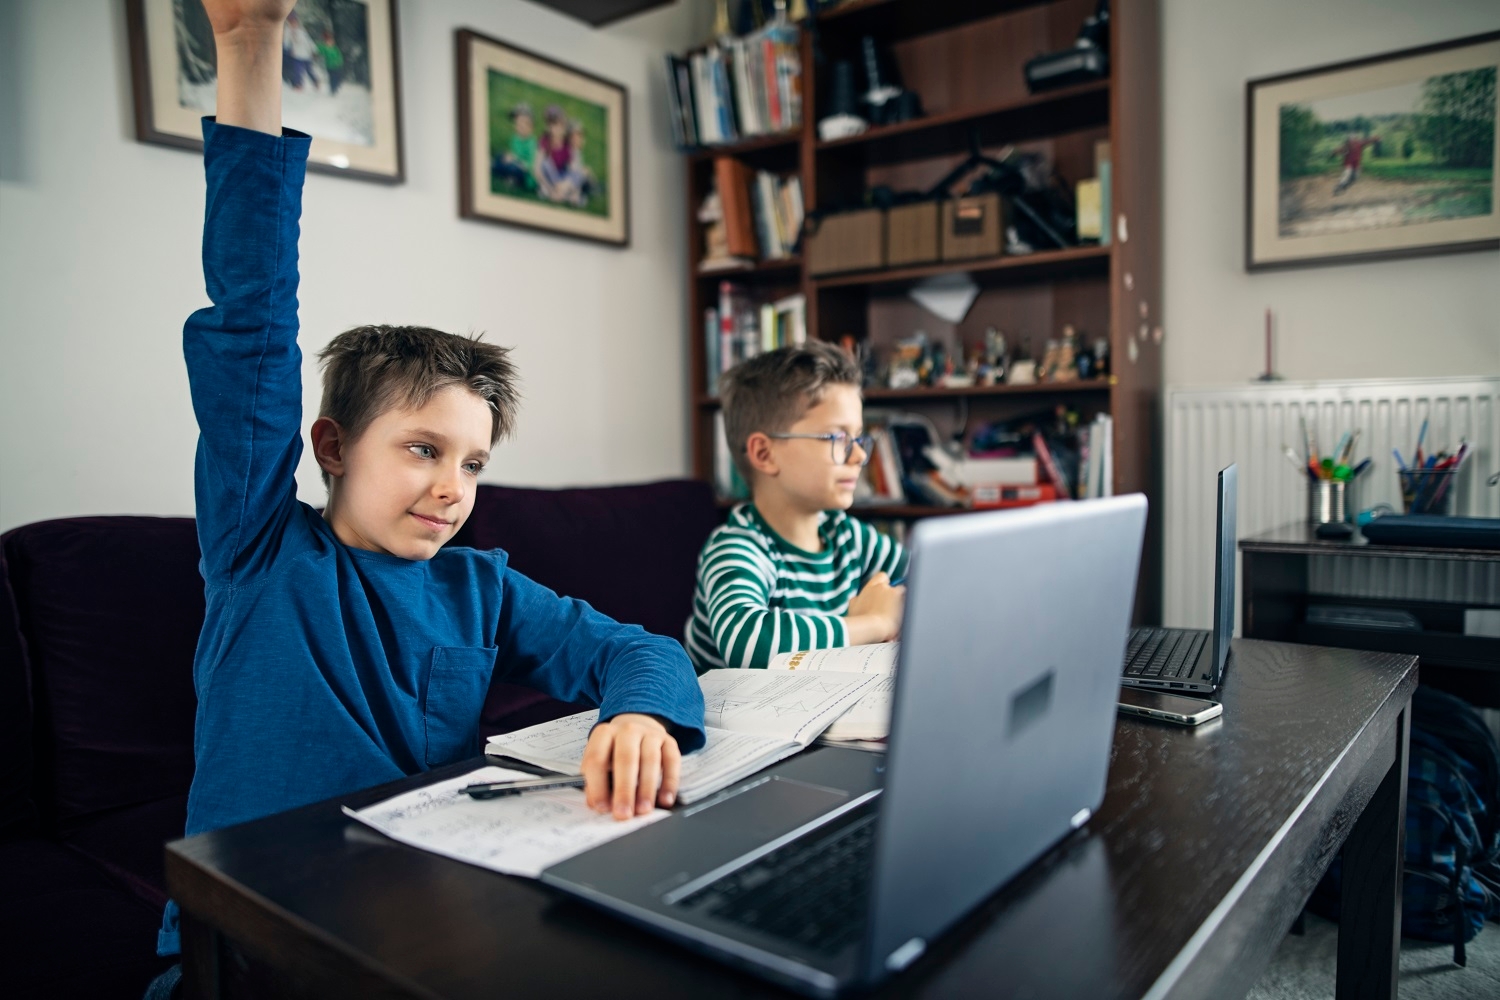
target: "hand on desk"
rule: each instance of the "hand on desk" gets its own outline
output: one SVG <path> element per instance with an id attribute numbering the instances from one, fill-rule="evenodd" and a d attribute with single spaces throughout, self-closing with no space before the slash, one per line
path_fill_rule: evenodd
<path id="1" fill-rule="evenodd" d="M 646 714 L 623 713 L 597 725 L 590 735 L 582 761 L 587 806 L 599 812 L 612 811 L 615 818 L 621 820 L 648 813 L 657 805 L 669 807 L 674 803 L 679 781 L 681 755 L 676 742 L 661 721 Z"/>

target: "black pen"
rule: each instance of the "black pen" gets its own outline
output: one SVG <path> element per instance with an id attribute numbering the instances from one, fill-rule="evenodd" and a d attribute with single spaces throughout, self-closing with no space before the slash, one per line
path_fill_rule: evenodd
<path id="1" fill-rule="evenodd" d="M 558 788 L 583 787 L 586 780 L 581 776 L 572 777 L 558 776 L 485 783 L 481 783 L 465 786 L 461 791 L 476 799 L 485 799 L 502 797 L 532 790 L 541 790 Z"/>

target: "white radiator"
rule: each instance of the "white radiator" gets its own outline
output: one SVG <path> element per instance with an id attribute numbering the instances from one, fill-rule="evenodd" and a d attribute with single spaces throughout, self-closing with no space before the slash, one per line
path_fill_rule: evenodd
<path id="1" fill-rule="evenodd" d="M 1239 466 L 1238 534 L 1241 538 L 1306 518 L 1308 480 L 1282 454 L 1284 444 L 1302 452 L 1300 418 L 1305 417 L 1324 453 L 1332 449 L 1345 430 L 1362 429 L 1355 458 L 1372 457 L 1374 466 L 1357 482 L 1350 503 L 1358 511 L 1384 501 L 1401 510 L 1393 448 L 1410 462 L 1423 419 L 1429 420 L 1424 453 L 1455 449 L 1466 439 L 1472 451 L 1457 482 L 1453 514 L 1500 517 L 1500 489 L 1486 486 L 1490 475 L 1500 470 L 1500 377 L 1302 382 L 1170 390 L 1166 391 L 1164 521 L 1164 625 L 1205 628 L 1211 626 L 1216 470 L 1235 461 Z M 1317 593 L 1457 600 L 1500 604 L 1500 569 L 1440 563 L 1418 577 L 1396 570 L 1396 560 L 1313 560 L 1310 584 Z M 1236 622 L 1239 610 L 1239 572 L 1236 576 Z"/>

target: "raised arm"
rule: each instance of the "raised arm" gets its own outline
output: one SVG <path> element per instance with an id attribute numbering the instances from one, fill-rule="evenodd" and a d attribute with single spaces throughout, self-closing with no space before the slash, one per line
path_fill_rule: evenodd
<path id="1" fill-rule="evenodd" d="M 281 26 L 295 0 L 203 0 L 215 33 L 218 62 L 218 123 L 204 122 L 206 201 L 203 244 L 205 286 L 213 306 L 194 312 L 184 327 L 184 350 L 200 432 L 195 478 L 198 527 L 205 576 L 209 583 L 234 584 L 257 555 L 273 550 L 279 526 L 295 502 L 295 472 L 301 449 L 301 355 L 297 345 L 297 251 L 302 185 L 309 139 L 301 136 L 281 137 Z"/>

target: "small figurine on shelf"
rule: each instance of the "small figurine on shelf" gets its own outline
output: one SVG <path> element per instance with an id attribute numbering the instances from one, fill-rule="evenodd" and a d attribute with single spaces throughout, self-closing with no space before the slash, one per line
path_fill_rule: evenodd
<path id="1" fill-rule="evenodd" d="M 1110 375 L 1111 369 L 1111 361 L 1109 343 L 1106 337 L 1100 337 L 1095 340 L 1093 349 L 1094 367 L 1094 378 L 1104 378 Z"/>
<path id="2" fill-rule="evenodd" d="M 1048 337 L 1045 342 L 1045 347 L 1041 361 L 1037 365 L 1035 371 L 1035 379 L 1039 382 L 1052 380 L 1058 363 L 1059 351 L 1059 343 L 1057 339 Z"/>
<path id="3" fill-rule="evenodd" d="M 985 330 L 984 352 L 989 371 L 987 378 L 982 384 L 989 385 L 1004 384 L 1007 380 L 1009 360 L 1005 335 L 994 327 L 990 327 Z"/>
<path id="4" fill-rule="evenodd" d="M 888 388 L 902 390 L 914 388 L 921 384 L 920 367 L 927 354 L 928 343 L 925 333 L 918 330 L 912 337 L 897 342 L 895 350 L 891 357 L 887 380 Z"/>
<path id="5" fill-rule="evenodd" d="M 1077 381 L 1078 376 L 1077 359 L 1077 338 L 1075 328 L 1071 325 L 1064 325 L 1062 338 L 1059 344 L 1054 366 L 1049 369 L 1049 377 L 1052 381 L 1063 382 Z"/>
<path id="6" fill-rule="evenodd" d="M 1030 339 L 1023 336 L 1021 345 L 1017 350 L 1015 356 L 1009 363 L 1006 374 L 1006 384 L 1016 385 L 1031 384 L 1037 382 L 1037 363 L 1030 355 Z"/>

